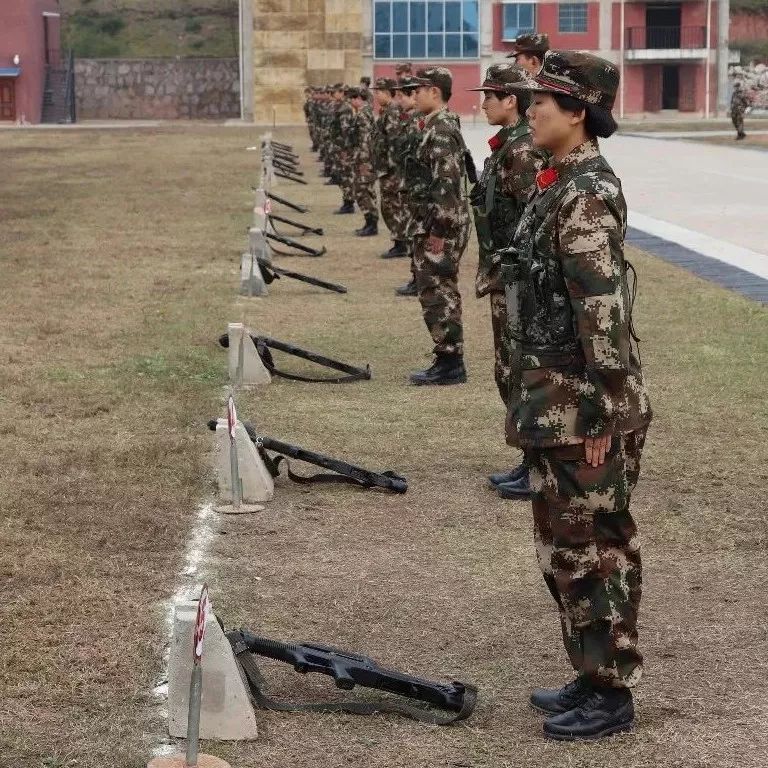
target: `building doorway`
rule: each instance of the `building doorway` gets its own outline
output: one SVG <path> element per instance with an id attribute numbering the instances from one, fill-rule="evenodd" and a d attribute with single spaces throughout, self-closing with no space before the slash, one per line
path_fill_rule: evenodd
<path id="1" fill-rule="evenodd" d="M 15 121 L 16 117 L 15 104 L 15 80 L 8 78 L 0 78 L 0 121 Z"/>
<path id="2" fill-rule="evenodd" d="M 662 110 L 675 110 L 679 109 L 680 81 L 680 69 L 679 65 L 663 65 L 662 70 Z"/>
<path id="3" fill-rule="evenodd" d="M 655 5 L 649 4 L 646 8 L 646 44 L 648 49 L 679 49 L 681 42 L 681 5 L 672 3 L 661 5 Z"/>

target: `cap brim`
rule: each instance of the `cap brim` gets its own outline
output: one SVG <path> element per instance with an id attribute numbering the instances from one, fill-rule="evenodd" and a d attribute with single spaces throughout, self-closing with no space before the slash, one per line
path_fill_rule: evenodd
<path id="1" fill-rule="evenodd" d="M 484 91 L 505 92 L 506 88 L 499 86 L 485 85 L 480 87 L 474 88 L 469 88 L 464 90 L 469 91 L 478 91 L 476 92 Z"/>

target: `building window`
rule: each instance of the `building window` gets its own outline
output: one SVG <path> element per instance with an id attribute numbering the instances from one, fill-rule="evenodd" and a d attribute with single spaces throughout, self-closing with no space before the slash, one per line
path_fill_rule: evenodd
<path id="1" fill-rule="evenodd" d="M 479 27 L 478 0 L 374 0 L 374 58 L 379 59 L 475 59 L 479 57 Z"/>
<path id="2" fill-rule="evenodd" d="M 559 33 L 585 33 L 587 30 L 587 3 L 561 3 L 559 6 Z"/>
<path id="3" fill-rule="evenodd" d="M 503 6 L 503 39 L 509 41 L 513 40 L 522 34 L 531 33 L 535 32 L 535 3 L 531 2 L 505 2 Z"/>

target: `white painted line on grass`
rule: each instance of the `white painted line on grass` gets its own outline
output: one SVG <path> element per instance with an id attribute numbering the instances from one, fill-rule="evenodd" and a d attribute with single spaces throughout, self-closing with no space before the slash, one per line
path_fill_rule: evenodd
<path id="1" fill-rule="evenodd" d="M 207 555 L 215 535 L 213 525 L 218 516 L 214 511 L 212 503 L 208 502 L 199 507 L 186 548 L 182 566 L 176 576 L 175 582 L 176 586 L 173 595 L 165 604 L 165 629 L 168 640 L 163 656 L 163 667 L 151 692 L 154 697 L 161 705 L 161 715 L 167 720 L 168 672 L 170 641 L 173 630 L 175 608 L 178 603 L 197 600 L 203 587 L 203 582 L 198 580 L 199 569 Z M 175 749 L 175 742 L 165 735 L 154 748 L 151 756 L 156 757 L 174 753 Z"/>
<path id="2" fill-rule="evenodd" d="M 768 256 L 734 244 L 673 224 L 633 211 L 628 212 L 628 226 L 675 243 L 701 254 L 751 273 L 768 281 Z"/>

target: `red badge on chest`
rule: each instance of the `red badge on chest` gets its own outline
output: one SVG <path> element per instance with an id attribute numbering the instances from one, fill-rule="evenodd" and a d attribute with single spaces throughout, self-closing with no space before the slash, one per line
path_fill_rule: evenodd
<path id="1" fill-rule="evenodd" d="M 502 145 L 503 142 L 501 140 L 498 136 L 494 136 L 488 140 L 488 144 L 490 148 L 493 152 L 497 151 Z"/>
<path id="2" fill-rule="evenodd" d="M 419 130 L 423 131 L 425 127 L 425 121 L 422 119 L 421 118 L 418 122 L 418 126 Z"/>
<path id="3" fill-rule="evenodd" d="M 555 168 L 548 168 L 539 172 L 536 177 L 536 184 L 539 192 L 542 192 L 559 180 L 559 174 Z"/>

